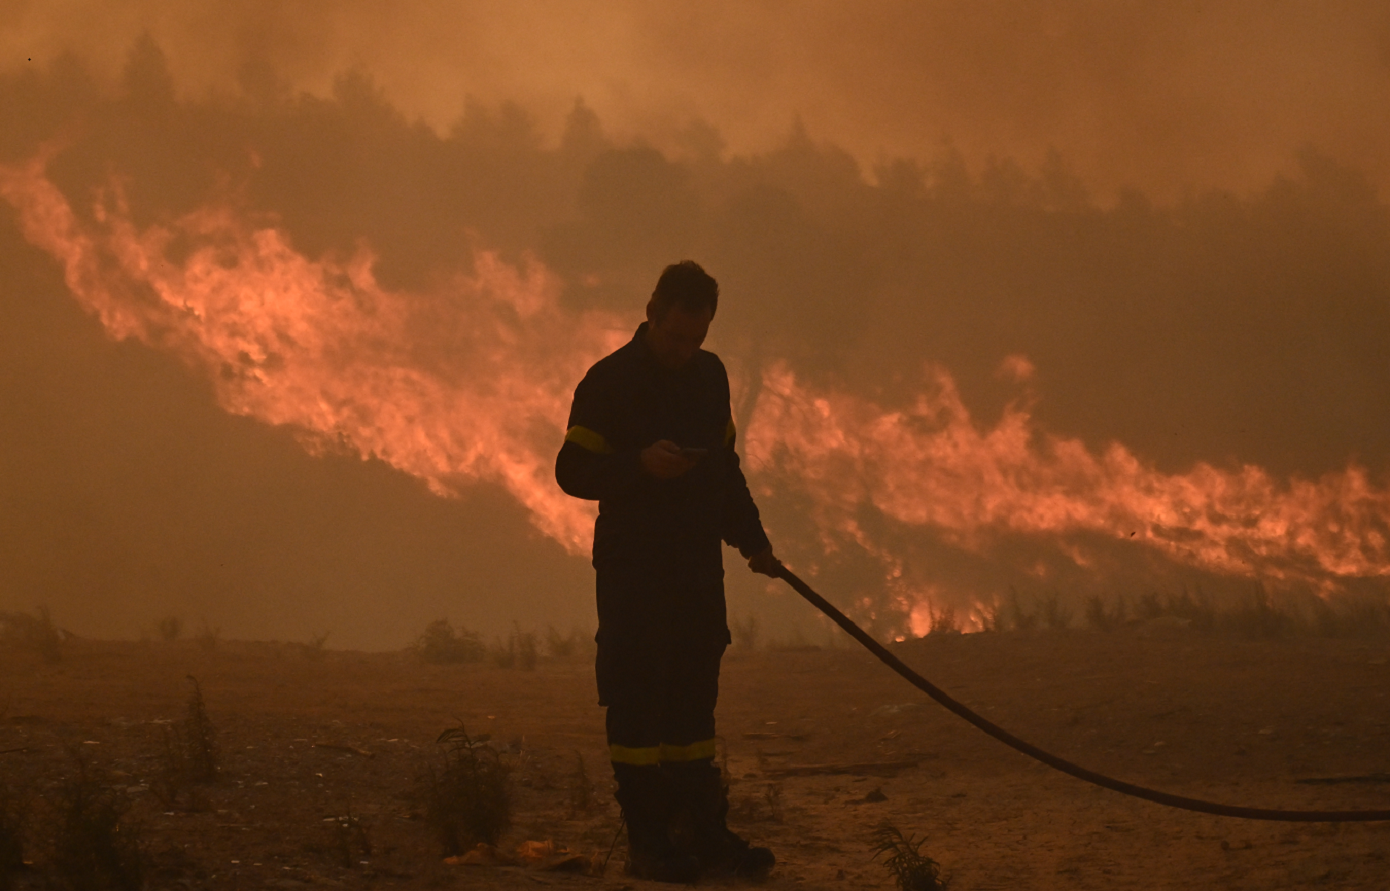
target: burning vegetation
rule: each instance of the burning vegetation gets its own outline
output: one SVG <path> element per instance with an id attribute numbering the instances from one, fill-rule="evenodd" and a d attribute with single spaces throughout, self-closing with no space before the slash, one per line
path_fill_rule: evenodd
<path id="1" fill-rule="evenodd" d="M 23 239 L 59 265 L 65 289 L 111 339 L 175 357 L 225 411 L 289 432 L 304 450 L 329 462 L 360 457 L 420 480 L 431 493 L 475 500 L 502 492 L 539 537 L 513 529 L 501 554 L 581 555 L 587 551 L 593 511 L 556 490 L 549 470 L 570 388 L 588 364 L 628 336 L 650 271 L 676 255 L 700 255 L 729 291 L 718 335 L 735 381 L 740 446 L 770 526 L 791 563 L 817 575 L 882 635 L 924 634 L 946 608 L 966 631 L 982 627 L 1010 588 L 1041 601 L 1054 592 L 1074 615 L 1089 601 L 1198 586 L 1225 602 L 1262 583 L 1278 598 L 1383 598 L 1390 569 L 1390 491 L 1383 478 L 1387 377 L 1367 374 L 1380 348 L 1365 335 L 1388 324 L 1387 212 L 1363 177 L 1309 151 L 1298 174 L 1249 197 L 1212 193 L 1162 208 L 1132 193 L 1101 207 L 1059 156 L 1033 173 L 1004 160 L 974 172 L 949 148 L 928 159 L 886 161 L 866 177 L 848 156 L 798 130 L 767 155 L 727 158 L 714 147 L 682 154 L 614 142 L 593 113 L 578 103 L 558 144 L 545 145 L 520 109 L 470 106 L 446 135 L 407 122 L 362 71 L 342 75 L 330 99 L 284 94 L 179 98 L 157 43 L 145 38 L 132 50 L 119 91 L 103 91 L 75 60 L 3 80 L 0 97 L 20 125 L 4 135 L 0 187 Z M 346 587 L 357 611 L 380 599 L 368 576 L 347 571 L 376 548 L 345 555 L 344 569 L 285 568 L 308 588 Z M 224 586 L 264 587 L 263 546 L 236 562 Z M 554 593 L 551 614 L 577 618 L 584 599 Z M 740 595 L 782 621 L 788 608 L 751 589 Z M 281 551 L 298 552 L 324 519 L 312 517 Z M 421 587 L 442 597 L 444 568 L 423 568 Z M 110 480 L 112 503 L 143 503 Z M 553 568 L 531 586 L 562 590 Z M 217 491 L 185 510 L 217 510 Z M 499 631 L 518 617 L 495 613 L 488 622 Z M 126 549 L 140 554 L 155 546 L 136 536 Z"/>

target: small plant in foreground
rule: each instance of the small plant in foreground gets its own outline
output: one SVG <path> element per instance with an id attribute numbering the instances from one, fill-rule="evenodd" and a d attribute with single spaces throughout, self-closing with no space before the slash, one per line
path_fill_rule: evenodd
<path id="1" fill-rule="evenodd" d="M 910 836 L 905 836 L 897 827 L 885 822 L 876 831 L 874 837 L 874 859 L 887 854 L 884 864 L 893 875 L 901 891 L 942 891 L 949 885 L 949 879 L 941 875 L 940 866 L 936 861 L 919 851 L 925 839 L 919 841 Z"/>
<path id="2" fill-rule="evenodd" d="M 184 718 L 164 727 L 164 755 L 159 774 L 151 781 L 150 790 L 166 807 L 200 811 L 205 803 L 191 794 L 194 786 L 212 783 L 217 777 L 219 756 L 215 729 L 207 714 L 200 686 L 191 674 L 187 679 L 193 684 Z"/>
<path id="3" fill-rule="evenodd" d="M 594 793 L 593 784 L 587 775 L 586 765 L 581 753 L 577 749 L 574 753 L 576 764 L 576 768 L 568 788 L 568 815 L 571 820 L 588 814 L 592 811 L 594 804 Z"/>
<path id="4" fill-rule="evenodd" d="M 104 782 L 96 771 L 77 758 L 78 773 L 59 790 L 56 800 L 57 828 L 53 853 L 57 871 L 65 886 L 73 891 L 95 891 L 109 889 L 120 891 L 138 891 L 144 885 L 144 857 L 136 830 L 125 818 L 130 805 L 125 796 Z"/>
<path id="5" fill-rule="evenodd" d="M 416 640 L 412 648 L 421 661 L 437 664 L 481 662 L 487 651 L 478 635 L 465 629 L 455 630 L 447 619 L 441 618 L 431 622 Z"/>
<path id="6" fill-rule="evenodd" d="M 485 744 L 486 737 L 475 739 L 469 736 L 461 723 L 444 731 L 436 742 L 443 747 L 439 757 L 428 764 L 423 779 L 426 823 L 434 830 L 446 857 L 459 854 L 481 843 L 495 844 L 510 823 L 511 810 L 510 771 L 496 750 Z"/>

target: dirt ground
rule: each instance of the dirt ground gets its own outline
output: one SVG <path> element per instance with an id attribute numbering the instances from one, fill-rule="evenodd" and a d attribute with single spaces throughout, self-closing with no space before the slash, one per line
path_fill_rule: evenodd
<path id="1" fill-rule="evenodd" d="M 42 837 L 53 820 L 50 803 L 80 756 L 131 797 L 131 819 L 151 860 L 152 888 L 636 888 L 646 885 L 623 877 L 621 843 L 603 878 L 513 866 L 449 866 L 421 817 L 417 782 L 442 730 L 461 721 L 472 734 L 487 734 L 514 767 L 514 819 L 501 847 L 545 840 L 586 855 L 607 851 L 618 826 L 590 666 L 543 660 L 533 672 L 482 665 L 425 665 L 409 654 L 366 654 L 269 643 L 171 644 L 68 641 L 62 662 L 46 663 L 30 652 L 0 649 L 0 777 L 30 802 L 31 859 L 43 862 Z M 725 663 L 719 719 L 731 776 L 735 829 L 775 850 L 779 863 L 766 888 L 895 887 L 891 877 L 871 856 L 871 831 L 885 820 L 918 837 L 952 877 L 952 889 L 1390 889 L 1390 824 L 1282 824 L 1226 819 L 1172 810 L 1085 785 L 1010 751 L 935 705 L 859 650 L 847 648 L 731 652 Z M 1371 780 L 1390 771 L 1390 644 L 1306 639 L 1255 641 L 1169 629 L 1036 633 L 942 636 L 899 646 L 901 657 L 961 700 L 1022 737 L 1092 769 L 1176 793 L 1249 806 L 1307 808 L 1390 808 L 1390 784 Z M 148 791 L 164 753 L 164 727 L 184 714 L 191 674 L 199 680 L 222 753 L 220 777 L 191 808 L 170 810 Z M 364 830 L 345 843 L 338 819 L 350 815 Z M 806 776 L 790 769 L 817 765 L 850 771 Z M 868 762 L 915 762 L 915 766 L 873 771 Z M 579 758 L 593 787 L 586 809 Z M 1363 779 L 1314 785 L 1298 781 L 1331 777 Z M 38 867 L 19 886 L 41 887 Z"/>

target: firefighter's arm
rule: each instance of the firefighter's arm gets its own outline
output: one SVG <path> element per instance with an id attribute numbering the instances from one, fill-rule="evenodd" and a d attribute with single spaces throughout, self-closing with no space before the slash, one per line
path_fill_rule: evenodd
<path id="1" fill-rule="evenodd" d="M 723 525 L 722 536 L 727 543 L 740 551 L 755 572 L 771 575 L 775 574 L 776 559 L 772 554 L 772 547 L 762 526 L 759 512 L 740 467 L 739 459 L 735 448 L 737 432 L 731 419 L 727 427 L 725 442 L 727 456 Z"/>
<path id="2" fill-rule="evenodd" d="M 590 372 L 578 386 L 570 414 L 565 440 L 557 457 L 555 473 L 560 488 L 571 496 L 591 500 L 607 499 L 622 492 L 636 481 L 641 472 L 642 462 L 637 449 L 615 449 L 609 438 L 612 429 L 610 409 L 605 403 L 603 389 Z"/>

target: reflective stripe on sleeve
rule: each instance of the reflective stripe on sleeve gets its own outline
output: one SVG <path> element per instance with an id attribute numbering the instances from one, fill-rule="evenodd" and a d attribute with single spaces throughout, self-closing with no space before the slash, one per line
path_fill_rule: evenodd
<path id="1" fill-rule="evenodd" d="M 658 765 L 662 759 L 662 747 L 658 746 L 642 747 L 629 747 L 610 743 L 610 758 L 611 762 L 635 765 Z"/>
<path id="2" fill-rule="evenodd" d="M 588 428 L 581 426 L 575 426 L 568 429 L 565 438 L 565 442 L 572 442 L 591 452 L 599 454 L 612 454 L 614 450 L 602 435 Z"/>

